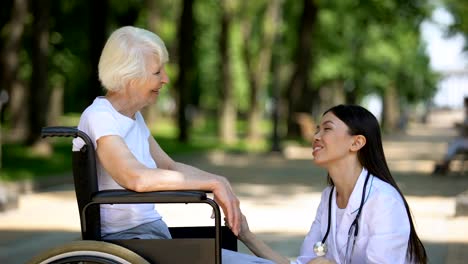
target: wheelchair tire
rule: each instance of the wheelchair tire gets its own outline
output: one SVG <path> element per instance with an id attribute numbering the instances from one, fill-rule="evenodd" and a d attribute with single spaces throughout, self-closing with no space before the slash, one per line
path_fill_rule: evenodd
<path id="1" fill-rule="evenodd" d="M 85 241 L 74 241 L 51 249 L 45 252 L 40 254 L 29 261 L 27 264 L 54 264 L 77 263 L 115 264 L 132 264 L 136 263 L 140 264 L 151 264 L 135 252 L 118 245 L 106 242 L 87 240 Z"/>

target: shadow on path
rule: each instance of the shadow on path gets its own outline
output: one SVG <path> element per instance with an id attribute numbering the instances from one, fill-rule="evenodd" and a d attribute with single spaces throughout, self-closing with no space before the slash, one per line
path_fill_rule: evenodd
<path id="1" fill-rule="evenodd" d="M 79 232 L 60 231 L 52 230 L 0 230 L 1 237 L 0 242 L 0 263 L 11 264 L 23 264 L 36 255 L 53 247 L 61 245 L 67 241 L 71 241 L 80 239 L 80 235 Z"/>

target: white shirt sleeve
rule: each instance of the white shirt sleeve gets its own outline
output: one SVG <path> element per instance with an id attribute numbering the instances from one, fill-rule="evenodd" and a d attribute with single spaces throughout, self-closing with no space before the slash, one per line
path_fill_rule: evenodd
<path id="1" fill-rule="evenodd" d="M 93 143 L 96 150 L 97 146 L 97 140 L 103 136 L 112 135 L 120 135 L 119 129 L 117 123 L 114 116 L 110 112 L 106 112 L 90 111 L 92 112 L 87 112 L 82 115 L 78 128 L 89 136 Z M 81 138 L 77 138 L 73 140 L 73 150 L 76 151 L 80 149 L 84 144 L 83 140 Z"/>

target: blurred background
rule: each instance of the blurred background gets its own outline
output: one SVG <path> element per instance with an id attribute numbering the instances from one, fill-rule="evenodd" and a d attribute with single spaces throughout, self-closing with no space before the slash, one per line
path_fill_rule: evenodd
<path id="1" fill-rule="evenodd" d="M 468 189 L 468 178 L 463 176 L 465 158 L 456 172 L 447 177 L 430 177 L 433 163 L 444 155 L 447 142 L 458 134 L 453 125 L 464 119 L 463 98 L 468 96 L 468 58 L 464 52 L 468 47 L 468 1 L 452 0 L 365 0 L 125 0 L 65 0 L 3 0 L 0 13 L 0 212 L 12 209 L 0 215 L 0 259 L 12 254 L 18 256 L 43 250 L 32 246 L 49 245 L 30 241 L 54 241 L 58 243 L 78 237 L 79 228 L 72 186 L 65 187 L 66 193 L 43 192 L 48 198 L 57 197 L 52 202 L 27 193 L 55 183 L 71 182 L 70 139 L 41 139 L 41 127 L 54 125 L 76 126 L 81 112 L 98 96 L 104 94 L 97 77 L 97 66 L 104 43 L 112 31 L 122 26 L 133 25 L 153 31 L 165 41 L 170 58 L 166 68 L 171 81 L 163 90 L 156 104 L 144 110 L 145 120 L 162 148 L 178 159 L 227 176 L 238 193 L 247 214 L 252 216 L 252 227 L 287 256 L 294 257 L 313 218 L 313 214 L 304 215 L 303 208 L 315 207 L 325 184 L 322 171 L 311 164 L 310 137 L 323 111 L 339 103 L 361 104 L 373 112 L 380 121 L 384 136 L 384 145 L 391 169 L 415 212 L 418 229 L 435 263 L 454 263 L 453 259 L 463 260 L 460 254 L 468 251 L 468 217 L 455 218 L 455 197 Z M 265 225 L 264 218 L 277 219 L 277 211 L 289 211 L 292 220 L 270 221 Z M 49 218 L 47 212 L 64 202 L 64 208 Z M 290 205 L 304 203 L 293 213 Z M 257 155 L 271 152 L 285 154 L 276 156 Z M 463 200 L 468 209 L 468 192 Z M 35 222 L 40 226 L 24 227 Z M 22 248 L 14 251 L 12 244 Z M 61 225 L 73 223 L 72 228 Z M 26 230 L 35 230 L 34 236 Z"/>
<path id="2" fill-rule="evenodd" d="M 1 178 L 32 177 L 26 170 L 15 176 L 18 162 L 26 155 L 52 155 L 50 144 L 40 139 L 40 127 L 52 125 L 77 125 L 79 114 L 103 91 L 97 79 L 97 65 L 102 48 L 108 35 L 119 26 L 134 25 L 156 32 L 165 42 L 170 54 L 170 61 L 167 66 L 171 81 L 156 104 L 145 110 L 146 121 L 162 141 L 168 141 L 168 151 L 192 148 L 232 148 L 244 151 L 281 150 L 281 141 L 301 139 L 307 124 L 315 121 L 325 109 L 339 103 L 357 103 L 368 107 L 379 119 L 385 133 L 403 130 L 410 119 L 424 121 L 430 111 L 439 108 L 461 108 L 464 96 L 468 95 L 468 76 L 467 59 L 462 53 L 468 33 L 468 2 L 455 0 L 415 1 L 393 0 L 389 1 L 293 0 L 224 1 L 206 0 L 151 0 L 49 1 L 8 0 L 3 2 L 0 14 L 1 35 L 0 52 L 1 117 L 3 150 Z"/>

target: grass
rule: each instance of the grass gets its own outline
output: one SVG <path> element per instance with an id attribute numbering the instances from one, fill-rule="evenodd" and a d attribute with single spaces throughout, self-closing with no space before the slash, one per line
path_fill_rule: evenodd
<path id="1" fill-rule="evenodd" d="M 51 138 L 47 139 L 50 143 L 53 151 L 47 154 L 41 153 L 31 147 L 21 144 L 3 144 L 2 149 L 2 167 L 0 173 L 0 180 L 13 181 L 17 181 L 25 179 L 36 179 L 53 175 L 59 175 L 71 171 L 71 138 Z M 191 131 L 190 140 L 188 143 L 182 143 L 177 140 L 177 129 L 173 122 L 169 119 L 158 119 L 158 125 L 151 129 L 153 135 L 164 150 L 170 155 L 185 154 L 207 152 L 213 150 L 220 150 L 236 152 L 255 152 L 266 151 L 268 148 L 268 136 L 254 144 L 239 140 L 236 144 L 228 145 L 220 143 L 216 135 L 216 120 L 198 120 L 194 125 Z M 60 123 L 67 126 L 73 126 L 77 124 L 79 116 L 75 115 L 63 117 Z M 237 125 L 237 130 L 241 134 L 245 134 L 245 122 L 239 121 Z M 266 121 L 262 126 L 262 131 L 269 131 L 269 125 Z"/>
<path id="2" fill-rule="evenodd" d="M 0 179 L 10 181 L 29 179 L 53 175 L 63 173 L 71 170 L 71 148 L 70 139 L 61 139 L 53 141 L 53 152 L 48 155 L 37 153 L 33 148 L 19 144 L 6 144 L 2 146 L 2 169 L 0 175 Z"/>

